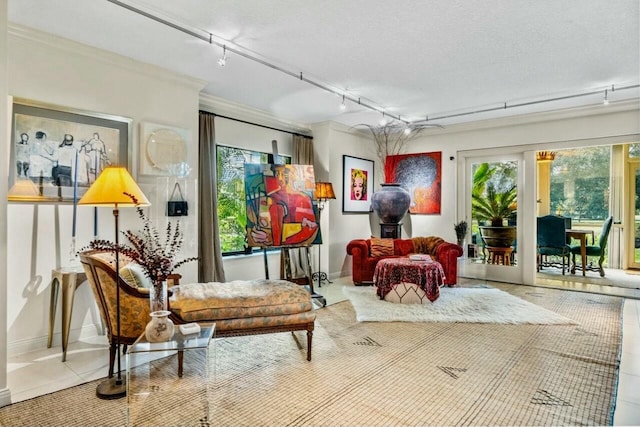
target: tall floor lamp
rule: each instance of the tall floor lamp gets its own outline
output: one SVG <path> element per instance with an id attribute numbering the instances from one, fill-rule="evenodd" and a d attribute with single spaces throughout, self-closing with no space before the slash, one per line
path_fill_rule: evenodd
<path id="1" fill-rule="evenodd" d="M 102 399 L 116 399 L 126 395 L 126 386 L 121 371 L 120 338 L 120 287 L 119 262 L 119 207 L 147 206 L 151 204 L 128 172 L 125 167 L 106 167 L 83 196 L 77 204 L 81 205 L 102 206 L 112 206 L 115 223 L 115 240 L 116 250 L 115 254 L 116 284 L 116 330 L 117 375 L 107 379 L 99 384 L 96 391 L 97 396 Z M 129 195 L 133 195 L 138 202 L 137 206 Z"/>
<path id="2" fill-rule="evenodd" d="M 322 211 L 324 208 L 327 201 L 331 199 L 336 199 L 334 191 L 330 182 L 315 182 L 315 197 L 318 202 L 318 223 L 320 223 Z M 318 282 L 318 286 L 321 287 L 322 280 L 328 280 L 327 275 L 321 271 L 321 249 L 319 244 L 318 247 L 318 272 L 312 276 L 317 276 Z"/>

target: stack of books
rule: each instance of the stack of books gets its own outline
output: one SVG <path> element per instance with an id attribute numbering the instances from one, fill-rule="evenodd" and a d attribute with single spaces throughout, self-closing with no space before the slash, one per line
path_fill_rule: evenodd
<path id="1" fill-rule="evenodd" d="M 430 255 L 424 254 L 411 254 L 410 256 L 409 254 L 409 259 L 413 261 L 432 261 Z"/>

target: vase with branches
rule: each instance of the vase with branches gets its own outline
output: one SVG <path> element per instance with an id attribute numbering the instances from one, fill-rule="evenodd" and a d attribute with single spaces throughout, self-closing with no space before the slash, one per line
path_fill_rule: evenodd
<path id="1" fill-rule="evenodd" d="M 384 183 L 391 183 L 391 178 L 395 169 L 394 157 L 403 152 L 409 142 L 421 134 L 425 129 L 435 127 L 441 128 L 442 126 L 434 124 L 414 123 L 409 123 L 396 120 L 380 125 L 359 124 L 354 126 L 367 128 L 371 133 L 373 137 L 375 146 L 375 152 L 383 167 L 383 171 Z"/>
<path id="2" fill-rule="evenodd" d="M 397 183 L 392 182 L 396 167 L 397 155 L 402 153 L 408 143 L 419 135 L 424 129 L 432 127 L 442 127 L 438 125 L 411 123 L 397 120 L 380 125 L 359 124 L 353 127 L 365 127 L 371 132 L 374 141 L 376 154 L 382 163 L 384 180 L 381 190 L 374 192 L 372 199 L 372 207 L 381 220 L 381 228 L 392 224 L 395 236 L 399 233 L 397 225 L 408 211 L 411 203 L 411 196 L 408 191 Z"/>
<path id="3" fill-rule="evenodd" d="M 188 257 L 178 261 L 178 256 L 183 244 L 183 234 L 178 220 L 174 224 L 169 221 L 163 239 L 151 220 L 146 214 L 142 207 L 138 206 L 138 201 L 133 195 L 127 194 L 135 204 L 138 216 L 142 222 L 143 226 L 142 230 L 131 230 L 121 231 L 129 243 L 121 243 L 117 245 L 109 240 L 93 240 L 83 250 L 95 250 L 113 252 L 117 251 L 139 265 L 144 273 L 150 280 L 152 285 L 150 290 L 151 312 L 166 310 L 166 280 L 176 269 L 188 262 L 196 261 L 198 257 Z"/>
<path id="4" fill-rule="evenodd" d="M 463 246 L 464 240 L 466 236 L 468 228 L 468 225 L 466 221 L 463 220 L 459 222 L 454 224 L 454 232 L 455 230 L 458 245 Z"/>

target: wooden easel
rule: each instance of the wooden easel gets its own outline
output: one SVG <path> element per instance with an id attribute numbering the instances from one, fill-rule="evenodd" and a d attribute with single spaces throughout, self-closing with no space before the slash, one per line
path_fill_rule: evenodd
<path id="1" fill-rule="evenodd" d="M 303 246 L 301 247 L 281 247 L 281 259 L 280 278 L 300 285 L 307 286 L 311 294 L 312 299 L 318 300 L 323 307 L 326 306 L 326 300 L 322 295 L 315 293 L 314 284 L 312 277 L 312 270 L 309 246 Z M 294 277 L 292 271 L 293 271 L 290 249 L 296 249 L 302 252 L 305 274 L 302 276 Z"/>

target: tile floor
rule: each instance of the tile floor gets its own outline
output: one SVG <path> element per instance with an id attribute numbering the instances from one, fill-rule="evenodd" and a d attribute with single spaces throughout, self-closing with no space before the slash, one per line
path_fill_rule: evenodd
<path id="1" fill-rule="evenodd" d="M 104 377 L 107 371 L 108 352 L 107 341 L 103 335 L 91 339 L 70 343 L 66 362 L 61 362 L 61 351 L 60 346 L 10 357 L 8 361 L 8 385 L 12 394 L 12 401 L 16 402 L 86 382 Z M 614 425 L 640 425 L 640 377 L 640 294 L 634 279 L 624 289 L 610 290 L 611 286 L 603 285 L 590 285 L 574 280 L 570 276 L 557 280 L 558 275 L 539 276 L 540 285 L 589 292 L 606 292 L 626 297 L 624 305 L 622 354 L 616 406 L 614 416 Z M 316 292 L 324 296 L 329 305 L 345 299 L 342 290 L 343 286 L 352 286 L 351 278 L 340 278 L 316 288 Z M 460 279 L 462 283 L 470 279 Z"/>

